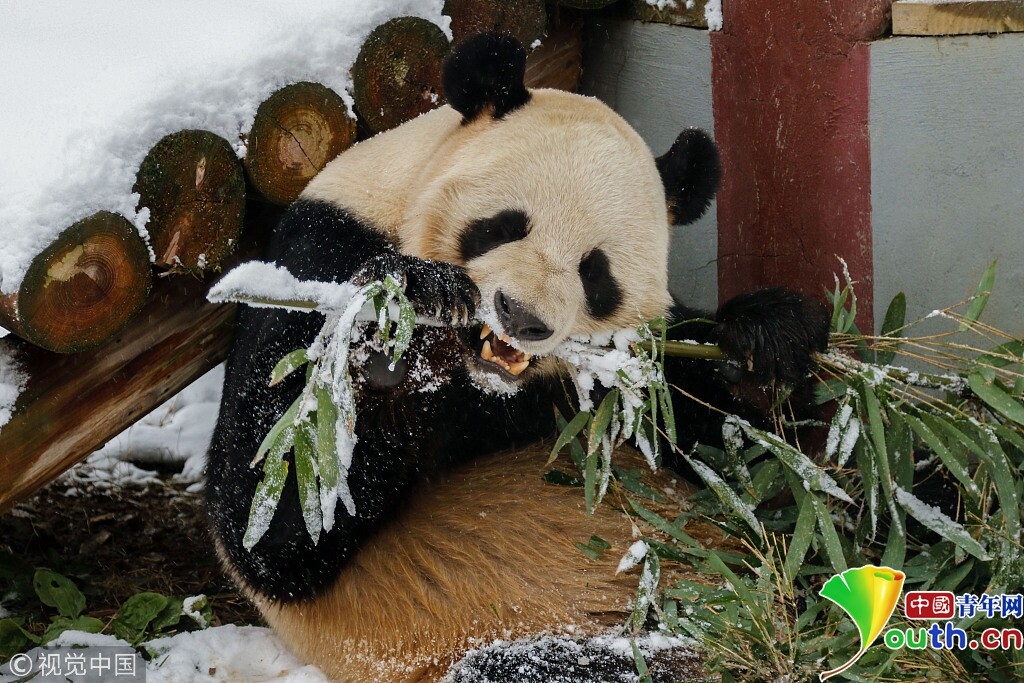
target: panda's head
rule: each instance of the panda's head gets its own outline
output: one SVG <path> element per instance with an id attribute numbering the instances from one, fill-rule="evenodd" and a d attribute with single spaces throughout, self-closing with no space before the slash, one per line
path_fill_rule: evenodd
<path id="1" fill-rule="evenodd" d="M 514 386 L 554 367 L 542 358 L 571 335 L 613 331 L 665 314 L 671 303 L 666 276 L 671 224 L 695 221 L 708 208 L 719 177 L 718 155 L 713 142 L 701 130 L 685 130 L 666 154 L 656 160 L 643 140 L 622 118 L 598 100 L 556 90 L 528 90 L 523 83 L 526 53 L 514 39 L 497 34 L 481 34 L 459 45 L 445 65 L 443 86 L 450 105 L 461 117 L 423 170 L 424 183 L 407 208 L 402 244 L 420 256 L 464 265 L 481 292 L 481 318 L 491 321 L 491 333 L 476 327 L 469 362 L 476 378 Z"/>

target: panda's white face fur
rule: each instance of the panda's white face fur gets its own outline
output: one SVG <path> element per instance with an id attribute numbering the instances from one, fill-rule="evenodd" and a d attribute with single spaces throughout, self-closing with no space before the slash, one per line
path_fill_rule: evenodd
<path id="1" fill-rule="evenodd" d="M 520 306 L 550 332 L 513 338 L 512 345 L 531 356 L 545 356 L 570 335 L 620 329 L 663 314 L 671 302 L 667 287 L 669 220 L 662 182 L 649 148 L 621 117 L 595 99 L 553 90 L 534 90 L 528 103 L 499 120 L 485 115 L 463 124 L 459 115 L 447 106 L 354 147 L 329 165 L 308 187 L 303 197 L 336 203 L 387 232 L 410 255 L 463 265 L 480 290 L 482 316 L 494 320 L 498 293 Z M 495 373 L 512 383 L 553 367 L 535 360 L 527 372 L 501 372 L 493 360 Z"/>

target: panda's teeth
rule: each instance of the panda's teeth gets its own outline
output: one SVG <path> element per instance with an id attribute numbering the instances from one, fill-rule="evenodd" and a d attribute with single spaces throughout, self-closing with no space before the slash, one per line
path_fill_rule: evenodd
<path id="1" fill-rule="evenodd" d="M 510 364 L 506 369 L 512 374 L 518 376 L 529 366 L 530 362 L 529 360 L 526 360 Z"/>
<path id="2" fill-rule="evenodd" d="M 504 334 L 501 334 L 497 336 L 499 340 L 506 344 L 511 345 L 511 340 L 508 336 Z"/>
<path id="3" fill-rule="evenodd" d="M 492 332 L 488 325 L 484 324 L 481 331 L 479 339 L 483 340 L 490 336 Z"/>
<path id="4" fill-rule="evenodd" d="M 491 348 L 489 340 L 484 342 L 481 351 L 481 357 L 485 360 L 489 361 L 495 358 L 494 354 Z"/>

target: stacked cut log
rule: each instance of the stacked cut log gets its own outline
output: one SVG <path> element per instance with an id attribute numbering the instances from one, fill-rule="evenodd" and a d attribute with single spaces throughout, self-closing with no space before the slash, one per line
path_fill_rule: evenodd
<path id="1" fill-rule="evenodd" d="M 128 218 L 102 211 L 69 226 L 33 259 L 16 293 L 0 297 L 0 324 L 14 333 L 0 342 L 0 353 L 14 353 L 30 378 L 9 422 L 0 428 L 0 513 L 6 511 L 225 358 L 230 343 L 232 308 L 206 303 L 204 273 L 221 271 L 240 259 L 239 244 L 253 257 L 283 207 L 295 199 L 315 174 L 360 137 L 387 130 L 444 103 L 440 68 L 452 45 L 437 25 L 419 18 L 403 17 L 378 26 L 366 39 L 351 70 L 355 117 L 337 92 L 317 83 L 296 83 L 277 90 L 258 107 L 252 128 L 240 137 L 246 155 L 240 161 L 233 143 L 205 130 L 172 132 L 154 145 L 141 164 L 133 190 L 139 195 L 138 212 L 147 219 L 148 245 Z M 530 48 L 526 77 L 528 86 L 576 90 L 581 78 L 582 30 L 574 12 L 556 6 L 549 19 L 546 0 L 446 0 L 455 42 L 482 30 L 501 30 L 515 35 Z"/>

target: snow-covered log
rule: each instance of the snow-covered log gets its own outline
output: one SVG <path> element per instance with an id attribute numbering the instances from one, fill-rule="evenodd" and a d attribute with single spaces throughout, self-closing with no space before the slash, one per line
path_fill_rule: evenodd
<path id="1" fill-rule="evenodd" d="M 373 134 L 388 130 L 436 107 L 443 102 L 441 80 L 442 64 L 450 48 L 448 39 L 437 25 L 430 21 L 416 17 L 398 17 L 375 28 L 365 41 L 351 70 L 355 108 L 360 119 Z"/>
<path id="2" fill-rule="evenodd" d="M 309 181 L 324 165 L 354 143 L 356 138 L 356 124 L 342 99 L 335 91 L 317 83 L 303 82 L 287 86 L 277 91 L 260 105 L 247 140 L 245 167 L 252 185 L 263 197 L 277 204 L 287 204 L 296 199 Z"/>
<path id="3" fill-rule="evenodd" d="M 56 355 L 13 338 L 0 339 L 0 344 L 12 347 L 14 356 L 29 380 L 16 402 L 12 419 L 0 429 L 0 515 L 169 398 L 224 359 L 229 347 L 234 306 L 207 304 L 204 283 L 191 277 L 173 277 L 161 279 L 147 305 L 122 333 L 104 345 L 75 355 Z"/>
<path id="4" fill-rule="evenodd" d="M 445 0 L 443 13 L 451 18 L 451 30 L 455 44 L 476 33 L 496 30 L 506 32 L 516 37 L 523 45 L 528 47 L 544 36 L 547 22 L 547 15 L 544 0 L 519 0 L 512 2 L 505 0 Z"/>
<path id="5" fill-rule="evenodd" d="M 16 292 L 0 298 L 0 324 L 31 343 L 57 353 L 76 352 L 102 343 L 124 325 L 140 309 L 151 286 L 151 267 L 148 249 L 136 230 L 124 217 L 105 211 L 100 211 L 68 227 L 46 248 L 33 258 Z"/>
<path id="6" fill-rule="evenodd" d="M 199 130 L 184 130 L 164 136 L 149 152 L 141 164 L 133 190 L 140 195 L 139 209 L 149 209 L 148 230 L 158 265 L 192 271 L 218 270 L 223 262 L 235 249 L 242 224 L 245 204 L 245 182 L 240 162 L 230 144 L 224 139 L 210 132 Z"/>

